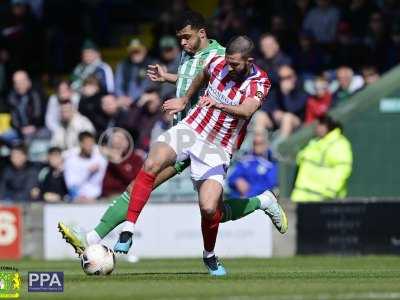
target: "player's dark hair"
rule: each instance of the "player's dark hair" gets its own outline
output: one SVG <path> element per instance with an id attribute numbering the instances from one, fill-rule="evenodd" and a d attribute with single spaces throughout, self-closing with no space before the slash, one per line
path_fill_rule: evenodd
<path id="1" fill-rule="evenodd" d="M 231 39 L 228 44 L 226 48 L 226 53 L 227 55 L 231 55 L 239 53 L 244 57 L 246 58 L 251 57 L 255 47 L 253 42 L 249 37 L 242 35 L 241 36 L 237 36 Z"/>
<path id="2" fill-rule="evenodd" d="M 90 132 L 88 131 L 84 131 L 79 133 L 78 138 L 79 142 L 82 142 L 84 139 L 88 138 L 95 139 L 94 135 Z"/>
<path id="3" fill-rule="evenodd" d="M 188 10 L 179 15 L 175 24 L 175 29 L 177 32 L 181 30 L 187 26 L 190 25 L 192 29 L 196 29 L 197 30 L 202 29 L 206 29 L 206 22 L 203 16 L 199 13 L 195 11 L 189 10 Z"/>

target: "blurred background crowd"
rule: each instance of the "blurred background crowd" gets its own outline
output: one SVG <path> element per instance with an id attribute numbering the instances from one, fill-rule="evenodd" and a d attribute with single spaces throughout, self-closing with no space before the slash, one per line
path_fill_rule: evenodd
<path id="1" fill-rule="evenodd" d="M 174 31 L 174 16 L 189 8 L 194 1 L 175 0 L 171 1 L 87 0 L 11 0 L 0 3 L 0 201 L 91 202 L 120 193 L 135 177 L 143 162 L 152 140 L 171 125 L 171 117 L 160 110 L 162 103 L 175 95 L 175 85 L 152 82 L 146 75 L 147 66 L 158 62 L 171 73 L 176 73 L 179 66 L 181 50 Z M 298 155 L 299 171 L 292 199 L 304 199 L 316 192 L 323 198 L 345 196 L 345 183 L 351 173 L 352 156 L 351 146 L 344 136 L 341 125 L 325 115 L 333 108 L 346 102 L 351 96 L 377 80 L 400 61 L 400 2 L 395 0 L 238 0 L 204 1 L 209 36 L 224 45 L 232 37 L 239 34 L 249 35 L 257 45 L 256 64 L 268 72 L 272 83 L 272 88 L 260 111 L 253 117 L 251 138 L 236 158 L 227 183 L 227 191 L 234 197 L 254 196 L 267 188 L 278 188 L 279 144 L 300 128 L 316 121 L 316 138 Z M 314 174 L 315 180 L 335 178 L 336 186 L 322 187 L 311 180 L 309 174 Z M 116 127 L 124 129 L 115 131 L 104 145 L 97 146 L 105 131 Z M 322 156 L 328 161 L 318 170 L 309 162 Z M 341 158 L 328 153 L 334 147 L 340 148 Z M 328 166 L 332 168 L 332 173 L 321 172 Z"/>

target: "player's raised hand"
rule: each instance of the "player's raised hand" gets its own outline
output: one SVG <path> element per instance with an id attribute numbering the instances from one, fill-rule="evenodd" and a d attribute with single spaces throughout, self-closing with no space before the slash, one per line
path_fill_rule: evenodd
<path id="1" fill-rule="evenodd" d="M 179 97 L 181 98 L 173 98 L 168 100 L 164 102 L 163 107 L 164 110 L 170 114 L 174 114 L 184 110 L 186 106 L 187 101 L 185 101 L 184 97 Z"/>
<path id="2" fill-rule="evenodd" d="M 147 75 L 150 79 L 151 80 L 157 82 L 162 82 L 166 81 L 165 77 L 166 71 L 165 67 L 158 64 L 154 64 L 156 65 L 148 65 L 147 74 Z"/>

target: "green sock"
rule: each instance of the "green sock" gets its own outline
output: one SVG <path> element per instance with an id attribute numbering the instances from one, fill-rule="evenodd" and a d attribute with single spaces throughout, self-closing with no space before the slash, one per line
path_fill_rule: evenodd
<path id="1" fill-rule="evenodd" d="M 106 211 L 103 215 L 101 219 L 99 224 L 95 228 L 95 230 L 100 237 L 103 238 L 116 227 L 121 223 L 125 221 L 129 203 L 129 195 L 127 191 L 126 191 L 120 195 L 120 196 L 113 200 Z"/>
<path id="2" fill-rule="evenodd" d="M 242 218 L 260 208 L 260 200 L 256 197 L 250 197 L 252 198 L 238 199 L 230 199 L 224 200 L 223 205 L 223 216 L 221 222 L 222 223 L 232 220 L 236 220 Z"/>

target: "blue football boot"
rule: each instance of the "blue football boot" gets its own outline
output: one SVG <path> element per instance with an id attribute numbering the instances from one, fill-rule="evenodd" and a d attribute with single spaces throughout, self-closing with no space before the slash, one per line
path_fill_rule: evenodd
<path id="1" fill-rule="evenodd" d="M 205 265 L 210 275 L 215 276 L 225 276 L 227 273 L 225 269 L 219 261 L 218 259 L 215 255 L 208 258 L 203 258 L 204 265 Z"/>
<path id="2" fill-rule="evenodd" d="M 127 254 L 129 251 L 133 243 L 132 237 L 133 233 L 126 231 L 121 232 L 121 233 L 118 241 L 114 247 L 114 252 L 116 253 L 120 253 Z"/>

